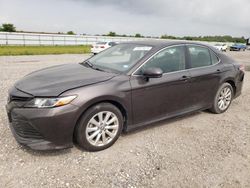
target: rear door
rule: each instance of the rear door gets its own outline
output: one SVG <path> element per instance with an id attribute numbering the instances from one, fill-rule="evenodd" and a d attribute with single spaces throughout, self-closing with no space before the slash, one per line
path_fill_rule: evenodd
<path id="1" fill-rule="evenodd" d="M 202 108 L 207 107 L 212 104 L 215 95 L 218 89 L 220 81 L 221 74 L 223 70 L 223 65 L 219 59 L 213 51 L 206 47 L 201 45 L 187 45 L 188 61 L 188 69 L 191 75 L 190 83 L 191 91 L 191 96 L 190 101 L 193 105 L 193 108 L 198 109 Z"/>

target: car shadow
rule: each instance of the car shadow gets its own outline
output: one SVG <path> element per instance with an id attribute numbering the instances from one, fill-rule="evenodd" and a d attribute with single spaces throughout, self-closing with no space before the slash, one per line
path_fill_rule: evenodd
<path id="1" fill-rule="evenodd" d="M 27 146 L 19 144 L 19 148 L 25 152 L 26 152 L 32 155 L 37 156 L 55 156 L 62 155 L 66 154 L 71 153 L 71 149 L 73 148 L 62 149 L 52 150 L 34 150 L 30 148 Z"/>
<path id="2" fill-rule="evenodd" d="M 166 126 L 172 123 L 182 120 L 194 117 L 199 115 L 205 112 L 205 113 L 209 113 L 209 111 L 205 111 L 207 110 L 203 111 L 193 112 L 190 113 L 175 117 L 163 120 L 153 123 L 148 124 L 144 126 L 139 127 L 131 130 L 132 131 L 125 132 L 127 131 L 123 131 L 122 137 L 123 136 L 137 134 L 140 132 L 147 131 L 147 130 L 152 129 L 157 127 Z"/>

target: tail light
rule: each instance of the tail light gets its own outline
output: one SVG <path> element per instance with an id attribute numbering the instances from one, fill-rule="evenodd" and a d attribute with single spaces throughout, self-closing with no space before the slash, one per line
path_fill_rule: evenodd
<path id="1" fill-rule="evenodd" d="M 239 67 L 239 70 L 243 71 L 244 73 L 245 71 L 245 67 L 242 63 Z"/>
<path id="2" fill-rule="evenodd" d="M 100 48 L 105 48 L 105 46 L 100 46 Z"/>

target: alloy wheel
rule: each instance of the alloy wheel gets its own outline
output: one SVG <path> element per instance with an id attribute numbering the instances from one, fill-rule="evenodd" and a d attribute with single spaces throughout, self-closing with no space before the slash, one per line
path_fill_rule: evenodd
<path id="1" fill-rule="evenodd" d="M 232 90 L 228 87 L 224 87 L 221 91 L 219 95 L 218 102 L 217 104 L 219 109 L 222 111 L 225 111 L 223 110 L 227 109 L 231 102 L 232 98 Z"/>
<path id="2" fill-rule="evenodd" d="M 88 122 L 86 129 L 86 137 L 89 143 L 94 146 L 104 146 L 108 144 L 114 139 L 118 132 L 119 127 L 119 123 L 118 118 L 113 112 L 107 111 L 103 111 L 96 113 Z"/>

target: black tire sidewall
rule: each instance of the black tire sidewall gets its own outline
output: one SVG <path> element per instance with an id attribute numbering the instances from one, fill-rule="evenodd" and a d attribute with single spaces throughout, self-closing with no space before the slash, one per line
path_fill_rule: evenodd
<path id="1" fill-rule="evenodd" d="M 113 145 L 119 137 L 123 128 L 123 117 L 121 111 L 115 106 L 109 103 L 100 103 L 96 105 L 95 105 L 87 110 L 82 116 L 79 121 L 77 126 L 75 130 L 75 135 L 77 143 L 80 147 L 86 150 L 91 151 L 98 151 L 103 150 Z M 115 136 L 111 142 L 106 145 L 102 146 L 94 146 L 88 142 L 87 138 L 86 137 L 86 131 L 87 125 L 90 119 L 96 114 L 101 111 L 109 111 L 113 113 L 117 116 L 119 123 L 118 131 L 116 136 Z"/>

